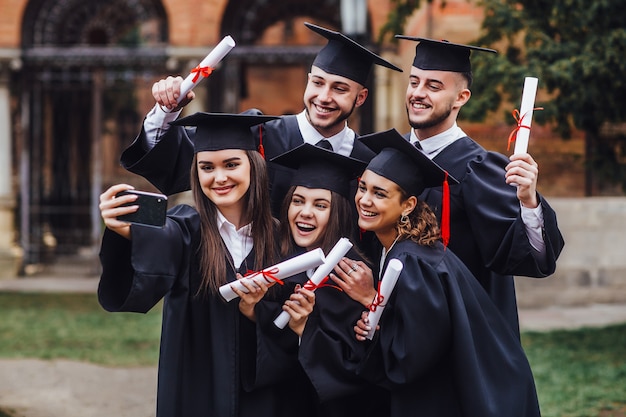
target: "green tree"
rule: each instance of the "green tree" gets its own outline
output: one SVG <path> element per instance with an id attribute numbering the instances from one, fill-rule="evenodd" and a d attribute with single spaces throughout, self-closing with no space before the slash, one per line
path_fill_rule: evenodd
<path id="1" fill-rule="evenodd" d="M 615 125 L 626 121 L 626 107 L 623 103 L 623 98 L 626 94 L 626 61 L 622 58 L 626 50 L 626 26 L 623 22 L 623 0 L 482 0 L 481 5 L 485 8 L 484 31 L 478 42 L 496 46 L 503 52 L 501 58 L 504 62 L 499 68 L 503 70 L 501 77 L 504 91 L 516 91 L 524 74 L 535 74 L 540 80 L 540 85 L 547 90 L 551 98 L 547 103 L 537 103 L 546 109 L 536 114 L 539 122 L 553 122 L 559 134 L 564 138 L 570 137 L 573 127 L 582 130 L 585 134 L 587 164 L 585 189 L 587 196 L 592 194 L 594 180 L 603 183 L 620 182 L 626 191 L 626 178 L 624 167 L 623 135 L 603 135 L 606 125 Z"/>
<path id="2" fill-rule="evenodd" d="M 585 133 L 586 173 L 585 193 L 591 195 L 595 184 L 620 184 L 626 191 L 626 136 L 616 128 L 617 134 L 607 134 L 607 127 L 617 127 L 626 121 L 626 106 L 622 100 L 626 95 L 626 26 L 623 21 L 624 0 L 480 0 L 479 4 L 485 11 L 481 35 L 473 44 L 492 47 L 501 52 L 496 57 L 489 54 L 473 54 L 473 63 L 476 83 L 473 89 L 480 91 L 464 108 L 461 116 L 478 122 L 490 111 L 497 110 L 503 101 L 517 103 L 524 77 L 530 75 L 538 77 L 540 81 L 539 87 L 548 91 L 550 100 L 535 103 L 545 109 L 534 113 L 533 122 L 552 123 L 560 136 L 565 139 L 571 136 L 574 127 Z M 399 27 L 419 5 L 419 1 L 396 0 L 402 7 L 395 12 L 403 15 L 391 15 L 382 37 Z"/>

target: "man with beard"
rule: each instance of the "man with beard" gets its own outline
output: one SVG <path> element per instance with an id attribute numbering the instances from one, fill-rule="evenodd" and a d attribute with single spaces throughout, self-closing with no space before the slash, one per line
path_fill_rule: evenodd
<path id="1" fill-rule="evenodd" d="M 450 186 L 449 247 L 468 267 L 486 290 L 515 332 L 520 333 L 513 276 L 545 277 L 554 273 L 557 259 L 564 244 L 557 222 L 556 215 L 545 199 L 537 191 L 538 165 L 528 153 L 516 154 L 508 158 L 501 154 L 487 151 L 463 132 L 456 122 L 459 111 L 470 98 L 472 78 L 470 58 L 471 50 L 496 53 L 494 50 L 436 40 L 397 35 L 396 38 L 418 41 L 406 93 L 406 108 L 411 131 L 405 137 L 457 180 L 459 184 Z M 420 198 L 426 201 L 441 219 L 442 187 L 426 189 Z"/>
<path id="2" fill-rule="evenodd" d="M 267 161 L 306 142 L 314 145 L 323 146 L 345 156 L 367 161 L 374 155 L 369 149 L 357 141 L 355 132 L 347 126 L 347 120 L 354 110 L 366 101 L 369 89 L 364 87 L 374 65 L 380 65 L 398 71 L 402 70 L 342 34 L 305 22 L 308 28 L 328 39 L 328 43 L 318 53 L 312 65 L 303 98 L 305 108 L 300 114 L 284 116 L 254 128 L 258 144 L 262 146 Z M 176 100 L 180 94 L 181 77 L 168 77 L 155 83 L 151 89 L 157 105 L 145 117 L 142 131 L 135 141 L 122 154 L 121 163 L 128 170 L 146 178 L 162 192 L 167 195 L 189 190 L 189 167 L 193 154 L 192 139 L 195 131 L 179 127 L 170 128 L 169 123 L 176 119 L 184 106 L 194 98 L 194 92 L 189 92 L 179 105 Z M 293 172 L 287 168 L 268 162 L 272 211 L 277 217 L 283 198 L 288 190 Z M 259 110 L 251 109 L 244 113 L 261 114 Z M 163 108 L 172 111 L 166 113 Z"/>

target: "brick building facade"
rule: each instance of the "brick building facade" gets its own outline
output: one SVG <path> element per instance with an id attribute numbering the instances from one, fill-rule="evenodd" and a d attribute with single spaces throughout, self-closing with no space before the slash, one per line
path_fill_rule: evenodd
<path id="1" fill-rule="evenodd" d="M 100 191 L 112 184 L 124 181 L 148 190 L 150 185 L 120 168 L 117 160 L 122 149 L 134 138 L 142 119 L 153 103 L 150 93 L 152 83 L 166 74 L 186 74 L 224 35 L 231 35 L 238 44 L 212 76 L 196 88 L 197 98 L 188 110 L 237 112 L 254 106 L 269 114 L 300 112 L 308 67 L 324 40 L 304 27 L 304 20 L 341 30 L 340 3 L 345 0 L 300 0 L 278 1 L 240 0 L 107 0 L 0 0 L 0 264 L 0 270 L 11 275 L 15 267 L 27 274 L 29 266 L 44 264 L 61 254 L 96 253 L 102 228 L 97 205 Z M 404 34 L 468 42 L 476 36 L 483 16 L 472 0 L 447 0 L 443 10 L 437 2 L 423 7 L 409 19 Z M 408 75 L 377 69 L 369 87 L 372 93 L 368 103 L 349 123 L 362 133 L 394 127 L 403 132 L 408 130 L 403 100 Z M 570 141 L 566 150 L 549 142 L 536 144 L 536 159 L 547 167 L 541 177 L 549 177 L 563 167 L 582 166 L 580 142 Z M 464 129 L 491 149 L 506 153 L 506 138 L 513 122 L 491 117 L 488 125 L 463 125 Z M 372 45 L 389 12 L 390 0 L 367 0 L 367 33 L 360 37 Z M 415 46 L 406 42 L 378 46 L 380 55 L 408 70 Z M 542 191 L 548 195 L 580 195 L 580 172 L 569 177 L 572 184 L 541 179 Z M 537 128 L 538 135 L 550 137 L 549 130 Z"/>

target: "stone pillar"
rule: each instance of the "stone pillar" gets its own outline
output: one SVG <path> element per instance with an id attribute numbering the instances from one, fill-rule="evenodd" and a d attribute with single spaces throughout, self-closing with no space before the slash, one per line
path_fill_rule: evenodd
<path id="1" fill-rule="evenodd" d="M 16 277 L 19 264 L 20 252 L 15 242 L 16 236 L 14 217 L 16 201 L 13 183 L 12 154 L 12 142 L 13 138 L 10 105 L 9 77 L 10 73 L 10 61 L 0 59 L 0 279 Z"/>

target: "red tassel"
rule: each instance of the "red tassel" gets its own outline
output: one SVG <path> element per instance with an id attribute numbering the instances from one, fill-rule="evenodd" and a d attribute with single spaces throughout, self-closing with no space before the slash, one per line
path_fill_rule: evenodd
<path id="1" fill-rule="evenodd" d="M 262 127 L 263 126 L 259 125 L 259 143 L 258 150 L 262 157 L 265 159 L 265 155 L 263 143 Z"/>
<path id="2" fill-rule="evenodd" d="M 449 242 L 450 236 L 450 195 L 448 179 L 448 174 L 446 170 L 443 185 L 442 209 L 441 222 L 441 231 L 444 247 L 447 247 Z"/>

